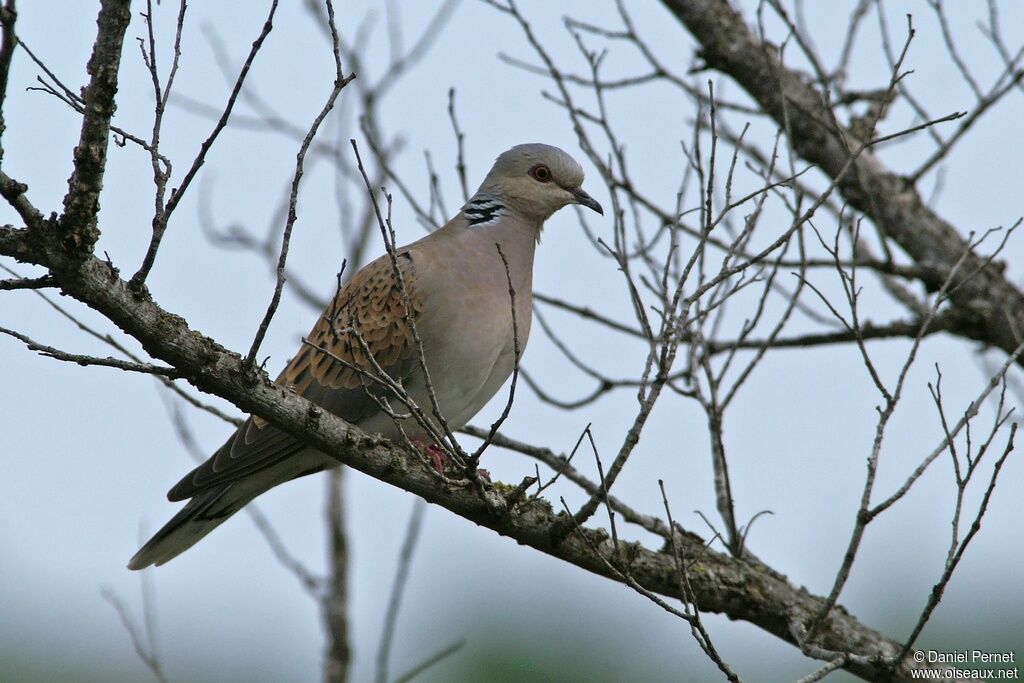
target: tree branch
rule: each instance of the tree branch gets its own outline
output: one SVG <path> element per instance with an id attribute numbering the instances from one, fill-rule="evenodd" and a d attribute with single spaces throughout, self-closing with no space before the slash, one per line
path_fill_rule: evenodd
<path id="1" fill-rule="evenodd" d="M 914 186 L 884 166 L 876 156 L 865 152 L 856 159 L 850 172 L 842 173 L 851 158 L 850 143 L 854 133 L 831 124 L 835 117 L 807 78 L 781 63 L 779 49 L 760 40 L 748 29 L 741 14 L 725 0 L 661 0 L 701 45 L 697 53 L 707 66 L 734 78 L 789 135 L 794 151 L 838 182 L 838 189 L 848 204 L 870 217 L 888 237 L 892 238 L 925 271 L 920 278 L 931 291 L 941 288 L 968 245 L 957 229 L 926 206 Z M 1020 344 L 1019 330 L 1024 329 L 1024 294 L 1007 279 L 998 267 L 985 264 L 982 258 L 971 253 L 953 284 L 951 300 L 965 315 L 976 319 L 983 340 L 1010 353 Z M 973 278 L 965 277 L 981 269 Z"/>
<path id="2" fill-rule="evenodd" d="M 118 76 L 124 36 L 131 17 L 129 0 L 103 0 L 97 20 L 98 33 L 87 68 L 91 79 L 84 93 L 84 111 L 80 139 L 74 151 L 74 170 L 68 182 L 68 192 L 64 199 L 64 211 L 58 222 L 62 249 L 86 259 L 99 236 L 96 222 L 109 142 L 110 121 L 115 109 L 115 97 L 118 87 Z"/>

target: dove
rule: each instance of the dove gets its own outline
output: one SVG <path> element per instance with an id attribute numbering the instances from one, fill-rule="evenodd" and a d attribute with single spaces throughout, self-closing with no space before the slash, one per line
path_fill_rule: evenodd
<path id="1" fill-rule="evenodd" d="M 435 406 L 453 431 L 462 427 L 496 394 L 512 373 L 516 362 L 516 341 L 524 349 L 531 329 L 533 258 L 545 221 L 561 208 L 574 203 L 604 214 L 601 205 L 582 189 L 584 170 L 569 154 L 554 146 L 535 143 L 516 145 L 499 156 L 476 192 L 448 223 L 419 240 L 373 260 L 340 287 L 276 382 L 359 428 L 400 442 L 407 437 L 417 443 L 428 443 L 430 434 L 408 413 L 389 387 L 367 377 L 380 369 L 397 382 L 428 419 L 437 424 Z M 249 416 L 209 459 L 194 469 L 168 492 L 170 502 L 189 502 L 132 557 L 127 567 L 134 570 L 165 563 L 187 550 L 256 497 L 283 482 L 338 466 L 339 462 L 257 416 Z M 512 311 L 509 285 L 515 293 L 515 317 Z M 422 364 L 415 338 L 418 334 L 422 350 Z M 422 369 L 426 365 L 432 396 Z"/>

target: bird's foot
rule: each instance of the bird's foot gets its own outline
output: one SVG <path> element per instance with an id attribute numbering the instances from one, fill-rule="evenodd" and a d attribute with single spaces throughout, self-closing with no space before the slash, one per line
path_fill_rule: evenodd
<path id="1" fill-rule="evenodd" d="M 444 474 L 444 470 L 448 459 L 445 450 L 433 443 L 413 438 L 412 443 L 430 462 L 439 474 Z"/>
<path id="2" fill-rule="evenodd" d="M 427 458 L 430 463 L 439 474 L 444 475 L 446 466 L 448 465 L 449 459 L 447 452 L 442 448 L 431 442 L 419 439 L 411 439 L 412 444 Z M 491 484 L 491 479 L 488 470 L 473 466 L 469 473 L 472 479 L 472 473 L 475 473 L 478 478 L 480 483 L 487 484 Z"/>

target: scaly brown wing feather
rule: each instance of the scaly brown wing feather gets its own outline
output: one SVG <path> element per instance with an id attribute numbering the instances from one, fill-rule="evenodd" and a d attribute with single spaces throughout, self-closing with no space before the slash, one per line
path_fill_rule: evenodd
<path id="1" fill-rule="evenodd" d="M 368 349 L 375 362 L 391 377 L 406 380 L 417 366 L 414 341 L 400 289 L 390 258 L 386 255 L 363 268 L 336 295 L 310 332 L 308 341 L 292 359 L 276 381 L 351 423 L 357 423 L 381 409 L 374 396 L 386 395 L 386 391 L 364 374 L 375 371 L 364 350 Z M 258 417 L 251 415 L 208 460 L 184 477 L 167 495 L 171 501 L 186 500 L 207 489 L 273 466 L 305 447 L 301 442 Z M 417 294 L 412 255 L 405 251 L 397 255 L 414 317 L 421 312 L 422 306 Z"/>

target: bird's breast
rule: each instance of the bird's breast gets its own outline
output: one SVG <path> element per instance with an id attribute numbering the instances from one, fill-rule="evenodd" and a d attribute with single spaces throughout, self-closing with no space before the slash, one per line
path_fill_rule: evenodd
<path id="1" fill-rule="evenodd" d="M 438 405 L 453 429 L 463 426 L 494 396 L 511 374 L 514 368 L 516 339 L 521 353 L 528 341 L 532 316 L 532 251 L 528 263 L 513 261 L 524 257 L 511 249 L 503 249 L 509 262 L 515 301 L 515 315 L 511 314 L 513 296 L 509 290 L 509 277 L 495 247 L 482 244 L 476 249 L 462 249 L 456 254 L 449 254 L 444 266 L 430 269 L 440 280 L 417 289 L 429 293 L 423 300 L 423 309 L 417 326 L 424 345 L 424 353 Z M 425 409 L 432 404 L 423 386 L 416 398 L 418 404 Z"/>

